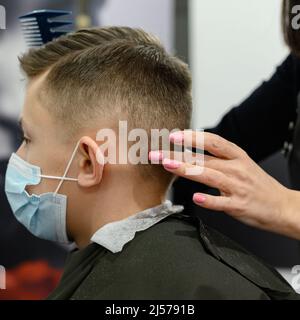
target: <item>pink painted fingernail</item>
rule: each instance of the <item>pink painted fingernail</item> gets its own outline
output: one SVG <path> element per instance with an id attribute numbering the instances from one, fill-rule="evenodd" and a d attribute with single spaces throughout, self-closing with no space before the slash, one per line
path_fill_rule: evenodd
<path id="1" fill-rule="evenodd" d="M 200 204 L 201 204 L 205 202 L 206 198 L 204 195 L 200 194 L 194 194 L 193 198 L 193 202 L 194 201 Z"/>
<path id="2" fill-rule="evenodd" d="M 162 163 L 163 163 L 163 165 L 166 169 L 175 170 L 173 169 L 178 169 L 181 165 L 182 164 L 178 161 L 169 159 L 164 159 Z"/>
<path id="3" fill-rule="evenodd" d="M 182 143 L 184 140 L 184 136 L 183 132 L 179 131 L 178 132 L 172 133 L 170 134 L 169 138 L 172 143 Z"/>
<path id="4" fill-rule="evenodd" d="M 150 152 L 149 153 L 149 160 L 152 162 L 158 162 L 162 160 L 163 158 L 163 152 L 161 151 L 152 151 Z"/>

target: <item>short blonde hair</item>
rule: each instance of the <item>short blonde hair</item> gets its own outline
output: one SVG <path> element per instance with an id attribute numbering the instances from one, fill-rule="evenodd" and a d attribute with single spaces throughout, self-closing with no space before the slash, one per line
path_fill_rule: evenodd
<path id="1" fill-rule="evenodd" d="M 82 125 L 99 118 L 104 119 L 127 120 L 130 128 L 142 128 L 148 132 L 152 129 L 189 129 L 192 110 L 191 83 L 191 76 L 188 66 L 175 56 L 168 54 L 158 39 L 142 30 L 125 27 L 108 27 L 102 28 L 85 29 L 62 37 L 38 49 L 32 49 L 19 58 L 21 66 L 29 80 L 42 74 L 48 72 L 41 95 L 45 106 L 55 118 L 63 122 L 65 126 L 74 130 L 79 130 Z"/>

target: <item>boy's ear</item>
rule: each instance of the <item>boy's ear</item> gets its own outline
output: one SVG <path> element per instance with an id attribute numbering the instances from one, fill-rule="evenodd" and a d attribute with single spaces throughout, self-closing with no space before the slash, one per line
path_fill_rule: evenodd
<path id="1" fill-rule="evenodd" d="M 82 187 L 92 187 L 97 185 L 101 182 L 104 168 L 104 163 L 99 162 L 99 155 L 100 149 L 96 142 L 91 138 L 86 136 L 86 137 L 81 138 L 79 147 L 80 159 L 80 169 L 78 177 L 78 184 Z"/>

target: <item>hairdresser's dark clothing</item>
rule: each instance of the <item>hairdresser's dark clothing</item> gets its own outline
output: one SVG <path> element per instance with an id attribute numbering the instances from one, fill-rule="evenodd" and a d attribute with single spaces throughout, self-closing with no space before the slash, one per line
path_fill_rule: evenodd
<path id="1" fill-rule="evenodd" d="M 113 299 L 221 299 L 299 299 L 299 297 L 282 277 L 274 270 L 232 241 L 215 231 L 207 228 L 201 221 L 181 214 L 176 214 L 168 217 L 146 230 L 137 233 L 134 239 L 126 244 L 121 252 L 113 253 L 96 243 L 92 243 L 84 249 L 72 252 L 67 261 L 64 274 L 58 288 L 50 295 L 48 299 Z"/>
<path id="2" fill-rule="evenodd" d="M 289 131 L 290 122 L 294 122 L 296 118 L 297 103 L 297 99 L 300 88 L 300 59 L 290 54 L 287 59 L 278 67 L 276 72 L 269 81 L 265 82 L 259 87 L 240 105 L 227 113 L 216 127 L 208 130 L 217 134 L 235 143 L 245 150 L 254 161 L 258 162 L 278 151 L 283 148 L 285 141 L 290 140 Z"/>
<path id="3" fill-rule="evenodd" d="M 300 59 L 290 54 L 287 59 L 278 67 L 276 72 L 269 81 L 265 82 L 259 87 L 239 106 L 233 109 L 225 115 L 221 121 L 215 128 L 206 130 L 217 134 L 235 143 L 247 152 L 252 159 L 258 162 L 283 149 L 289 157 L 289 164 L 291 180 L 293 187 L 300 190 L 300 117 L 297 116 L 299 108 L 300 74 Z"/>

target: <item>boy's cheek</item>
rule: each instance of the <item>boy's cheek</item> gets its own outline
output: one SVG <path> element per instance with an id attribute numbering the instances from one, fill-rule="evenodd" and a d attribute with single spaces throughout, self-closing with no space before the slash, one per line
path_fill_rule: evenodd
<path id="1" fill-rule="evenodd" d="M 51 192 L 54 192 L 57 186 L 55 183 L 58 184 L 59 181 L 54 181 L 50 180 L 42 179 L 39 185 L 32 185 L 26 186 L 26 191 L 31 195 L 33 194 L 38 195 Z"/>
<path id="2" fill-rule="evenodd" d="M 19 148 L 16 152 L 16 154 L 20 157 L 25 160 L 26 158 L 26 154 L 24 146 L 24 143 L 22 142 L 19 147 Z"/>

